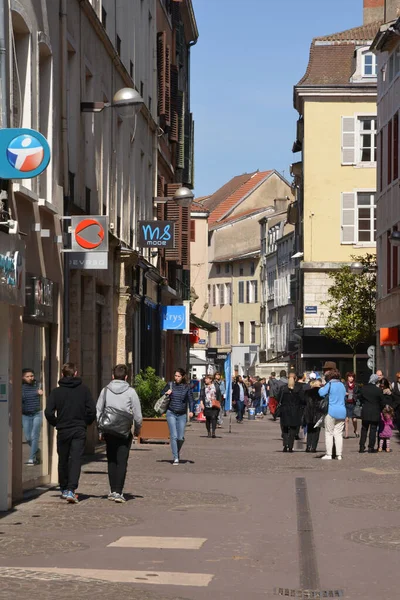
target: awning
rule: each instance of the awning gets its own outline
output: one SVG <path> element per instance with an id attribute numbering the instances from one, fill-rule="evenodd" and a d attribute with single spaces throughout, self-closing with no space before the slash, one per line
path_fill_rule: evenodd
<path id="1" fill-rule="evenodd" d="M 191 324 L 196 326 L 197 328 L 205 330 L 209 332 L 214 332 L 218 331 L 218 327 L 215 326 L 199 318 L 192 314 L 190 316 L 190 322 Z"/>

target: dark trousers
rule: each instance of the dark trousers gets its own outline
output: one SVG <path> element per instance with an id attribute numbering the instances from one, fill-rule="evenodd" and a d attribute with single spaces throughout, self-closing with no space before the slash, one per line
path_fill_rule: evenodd
<path id="1" fill-rule="evenodd" d="M 314 424 L 310 423 L 312 424 L 307 424 L 307 448 L 314 450 L 316 450 L 318 445 L 320 433 L 320 428 L 314 428 Z"/>
<path id="2" fill-rule="evenodd" d="M 238 400 L 236 403 L 237 414 L 236 418 L 239 422 L 243 420 L 244 413 L 245 409 L 245 405 L 243 401 Z"/>
<path id="3" fill-rule="evenodd" d="M 360 439 L 360 448 L 361 450 L 365 449 L 366 439 L 367 441 L 368 429 L 369 431 L 369 440 L 368 449 L 374 449 L 377 441 L 377 430 L 379 423 L 370 421 L 362 420 L 362 425 Z"/>
<path id="4" fill-rule="evenodd" d="M 108 474 L 110 487 L 110 491 L 122 494 L 125 482 L 129 454 L 132 442 L 132 434 L 128 438 L 124 438 L 106 434 L 105 437 L 108 468 Z"/>
<path id="5" fill-rule="evenodd" d="M 293 449 L 296 434 L 297 428 L 297 426 L 293 427 L 285 426 L 284 425 L 282 429 L 283 431 L 283 445 L 289 448 L 289 449 Z"/>
<path id="6" fill-rule="evenodd" d="M 206 418 L 206 427 L 208 432 L 210 433 L 210 430 L 214 436 L 215 433 L 219 413 L 219 409 L 217 408 L 208 408 L 210 409 L 205 409 L 204 413 Z"/>
<path id="7" fill-rule="evenodd" d="M 58 465 L 59 484 L 62 491 L 67 490 L 75 491 L 78 486 L 80 476 L 82 459 L 84 452 L 86 440 L 86 429 L 62 429 L 58 431 L 57 440 L 57 450 L 59 458 Z"/>

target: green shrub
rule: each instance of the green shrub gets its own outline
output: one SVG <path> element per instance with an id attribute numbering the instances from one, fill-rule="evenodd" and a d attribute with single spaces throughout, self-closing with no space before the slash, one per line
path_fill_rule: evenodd
<path id="1" fill-rule="evenodd" d="M 159 399 L 166 384 L 164 380 L 156 374 L 155 370 L 151 367 L 147 367 L 145 371 L 141 370 L 134 380 L 134 387 L 140 399 L 142 408 L 143 417 L 159 417 L 160 415 L 154 412 L 154 404 Z"/>

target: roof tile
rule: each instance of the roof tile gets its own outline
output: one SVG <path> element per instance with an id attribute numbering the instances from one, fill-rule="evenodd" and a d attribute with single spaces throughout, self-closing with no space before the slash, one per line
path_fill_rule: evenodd
<path id="1" fill-rule="evenodd" d="M 226 183 L 213 194 L 203 201 L 203 203 L 211 212 L 222 202 L 227 198 L 244 183 L 250 179 L 254 174 L 255 172 L 251 173 L 246 173 L 234 177 Z"/>

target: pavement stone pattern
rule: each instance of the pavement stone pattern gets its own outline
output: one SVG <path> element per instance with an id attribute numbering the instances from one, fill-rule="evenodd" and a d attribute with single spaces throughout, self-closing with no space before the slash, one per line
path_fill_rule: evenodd
<path id="1" fill-rule="evenodd" d="M 63 553 L 84 550 L 90 548 L 86 544 L 77 541 L 61 540 L 45 538 L 30 538 L 24 535 L 18 536 L 2 535 L 0 538 L 0 557 L 6 558 L 10 557 L 31 556 L 39 554 L 50 555 L 59 552 Z"/>
<path id="2" fill-rule="evenodd" d="M 400 511 L 400 494 L 390 494 L 382 493 L 377 496 L 375 495 L 364 495 L 350 496 L 341 498 L 337 498 L 330 500 L 330 503 L 341 507 L 347 508 L 366 509 L 384 511 Z"/>
<path id="3" fill-rule="evenodd" d="M 346 538 L 356 543 L 383 549 L 398 551 L 400 551 L 400 527 L 395 527 L 383 528 L 379 527 L 377 528 L 365 529 L 352 532 L 346 535 Z"/>

